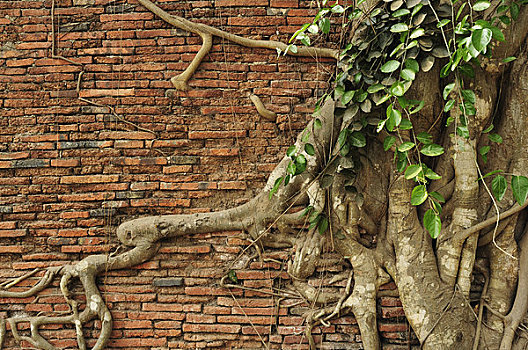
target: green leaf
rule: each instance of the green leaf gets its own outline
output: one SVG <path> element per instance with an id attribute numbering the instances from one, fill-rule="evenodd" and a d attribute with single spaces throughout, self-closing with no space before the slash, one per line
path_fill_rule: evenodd
<path id="1" fill-rule="evenodd" d="M 455 87 L 455 83 L 451 83 L 447 85 L 444 88 L 443 92 L 443 96 L 444 100 L 448 100 L 446 99 L 450 96 L 449 95 L 454 88 Z"/>
<path id="2" fill-rule="evenodd" d="M 489 1 L 485 0 L 480 0 L 476 2 L 475 2 L 472 7 L 474 11 L 483 11 L 490 7 L 491 3 Z"/>
<path id="3" fill-rule="evenodd" d="M 473 103 L 465 101 L 463 103 L 459 105 L 459 107 L 464 116 L 471 116 L 476 115 L 476 109 Z"/>
<path id="4" fill-rule="evenodd" d="M 421 204 L 426 200 L 428 195 L 427 192 L 425 185 L 418 185 L 413 188 L 413 189 L 411 193 L 411 204 L 417 206 Z"/>
<path id="5" fill-rule="evenodd" d="M 462 95 L 464 100 L 469 102 L 473 104 L 475 103 L 476 99 L 475 93 L 471 90 L 465 89 L 460 91 Z"/>
<path id="6" fill-rule="evenodd" d="M 498 201 L 501 201 L 504 196 L 506 192 L 507 186 L 507 182 L 505 178 L 501 175 L 498 175 L 493 179 L 492 184 L 492 191 L 494 195 Z"/>
<path id="7" fill-rule="evenodd" d="M 492 31 L 492 36 L 495 40 L 503 42 L 505 41 L 505 38 L 503 33 L 498 27 L 492 26 L 488 28 Z"/>
<path id="8" fill-rule="evenodd" d="M 423 6 L 423 4 L 421 3 L 417 3 L 419 4 L 415 5 L 411 14 L 411 16 L 413 16 L 419 12 Z"/>
<path id="9" fill-rule="evenodd" d="M 317 129 L 321 129 L 322 127 L 322 123 L 320 119 L 316 118 L 314 121 L 314 128 Z"/>
<path id="10" fill-rule="evenodd" d="M 416 137 L 418 141 L 419 141 L 425 145 L 434 143 L 433 142 L 433 139 L 431 135 L 428 133 L 424 132 L 420 132 Z"/>
<path id="11" fill-rule="evenodd" d="M 320 235 L 324 234 L 328 228 L 328 219 L 324 216 L 322 216 L 319 222 L 318 227 L 318 231 Z"/>
<path id="12" fill-rule="evenodd" d="M 490 146 L 484 146 L 479 149 L 479 154 L 482 156 L 484 163 L 487 163 L 487 155 L 490 149 Z"/>
<path id="13" fill-rule="evenodd" d="M 395 18 L 401 17 L 402 16 L 407 15 L 411 13 L 410 10 L 406 9 L 400 9 L 394 12 L 393 12 L 392 16 Z"/>
<path id="14" fill-rule="evenodd" d="M 301 218 L 309 214 L 314 208 L 314 207 L 310 205 L 311 206 L 307 206 L 304 210 L 300 216 Z"/>
<path id="15" fill-rule="evenodd" d="M 358 90 L 354 97 L 355 101 L 361 103 L 367 98 L 368 94 L 368 92 L 363 92 L 363 90 L 359 89 L 361 90 Z"/>
<path id="16" fill-rule="evenodd" d="M 317 25 L 312 24 L 307 27 L 309 33 L 313 34 L 317 34 L 319 29 Z M 307 25 L 306 23 L 303 27 Z"/>
<path id="17" fill-rule="evenodd" d="M 409 119 L 403 118 L 405 119 L 402 119 L 400 124 L 399 126 L 400 130 L 409 130 L 413 128 L 412 124 Z"/>
<path id="18" fill-rule="evenodd" d="M 492 123 L 489 127 L 482 131 L 482 133 L 489 133 L 494 127 L 494 126 Z"/>
<path id="19" fill-rule="evenodd" d="M 306 127 L 303 131 L 302 137 L 301 141 L 306 143 L 308 141 L 311 134 L 310 131 L 306 130 Z"/>
<path id="20" fill-rule="evenodd" d="M 449 19 L 444 19 L 439 22 L 438 22 L 436 26 L 438 27 L 436 28 L 440 28 L 450 23 L 452 21 Z"/>
<path id="21" fill-rule="evenodd" d="M 285 176 L 284 182 L 284 186 L 287 186 L 289 183 L 291 178 L 291 174 L 290 176 L 289 174 Z"/>
<path id="22" fill-rule="evenodd" d="M 400 65 L 400 62 L 395 60 L 390 60 L 381 66 L 380 70 L 384 73 L 390 73 L 398 69 Z"/>
<path id="23" fill-rule="evenodd" d="M 312 156 L 316 155 L 315 154 L 315 150 L 313 145 L 309 143 L 306 143 L 304 147 L 305 152 L 309 155 Z"/>
<path id="24" fill-rule="evenodd" d="M 287 173 L 293 175 L 297 174 L 296 173 L 296 165 L 294 161 L 290 161 L 288 164 L 287 169 Z"/>
<path id="25" fill-rule="evenodd" d="M 404 65 L 406 66 L 404 67 L 411 70 L 415 73 L 418 73 L 419 71 L 419 63 L 414 59 L 406 59 Z"/>
<path id="26" fill-rule="evenodd" d="M 512 176 L 512 179 L 511 184 L 514 197 L 519 205 L 523 205 L 525 201 L 528 194 L 528 178 L 524 176 Z"/>
<path id="27" fill-rule="evenodd" d="M 492 38 L 492 32 L 490 29 L 486 28 L 481 28 L 483 29 L 478 29 L 474 30 L 471 36 L 471 42 L 475 48 L 478 52 L 484 52 L 486 49 Z"/>
<path id="28" fill-rule="evenodd" d="M 403 23 L 398 23 L 391 26 L 390 31 L 394 33 L 399 33 L 408 31 L 408 27 L 407 24 Z"/>
<path id="29" fill-rule="evenodd" d="M 276 179 L 273 187 L 270 191 L 269 195 L 269 199 L 273 198 L 272 197 L 277 191 L 284 179 L 283 177 L 280 177 Z"/>
<path id="30" fill-rule="evenodd" d="M 433 157 L 434 156 L 438 156 L 444 153 L 444 149 L 442 146 L 435 144 L 430 144 L 425 146 L 419 151 L 424 155 Z"/>
<path id="31" fill-rule="evenodd" d="M 517 59 L 515 56 L 512 56 L 505 58 L 501 61 L 504 63 L 508 63 L 513 61 Z"/>
<path id="32" fill-rule="evenodd" d="M 383 146 L 384 150 L 387 151 L 391 148 L 394 143 L 395 143 L 396 139 L 394 136 L 390 135 L 384 139 Z"/>
<path id="33" fill-rule="evenodd" d="M 390 52 L 389 56 L 392 56 L 399 52 L 404 46 L 405 45 L 404 43 L 400 43 L 397 47 L 395 47 L 391 53 Z"/>
<path id="34" fill-rule="evenodd" d="M 407 164 L 407 160 L 406 153 L 398 152 L 397 150 L 396 154 L 397 158 L 397 162 L 396 164 L 398 173 L 399 172 L 403 172 Z"/>
<path id="35" fill-rule="evenodd" d="M 319 27 L 324 34 L 328 34 L 330 30 L 330 22 L 328 18 L 324 18 L 319 21 Z"/>
<path id="36" fill-rule="evenodd" d="M 456 18 L 455 18 L 458 22 L 458 20 L 464 9 L 467 3 L 464 2 L 460 7 L 457 12 Z"/>
<path id="37" fill-rule="evenodd" d="M 348 138 L 349 132 L 349 130 L 345 128 L 340 133 L 338 137 L 338 142 L 341 148 L 342 147 L 343 147 L 346 142 Z"/>
<path id="38" fill-rule="evenodd" d="M 409 38 L 411 39 L 415 39 L 425 34 L 425 30 L 422 28 L 417 28 L 412 31 Z"/>
<path id="39" fill-rule="evenodd" d="M 406 179 L 412 179 L 416 177 L 422 170 L 421 166 L 414 164 L 413 165 L 409 165 L 405 171 L 404 175 Z"/>
<path id="40" fill-rule="evenodd" d="M 345 9 L 340 5 L 337 4 L 335 5 L 331 8 L 331 12 L 334 13 L 339 14 L 344 13 Z"/>
<path id="41" fill-rule="evenodd" d="M 497 170 L 496 170 L 488 172 L 488 173 L 481 177 L 477 179 L 477 181 L 481 180 L 490 176 L 498 173 L 503 172 L 503 170 L 499 170 L 501 169 Z"/>
<path id="42" fill-rule="evenodd" d="M 503 141 L 502 137 L 498 134 L 494 133 L 490 134 L 488 134 L 488 138 L 493 142 L 501 144 Z"/>
<path id="43" fill-rule="evenodd" d="M 518 3 L 513 2 L 510 6 L 510 13 L 513 20 L 517 20 L 520 12 L 520 7 L 516 4 Z"/>
<path id="44" fill-rule="evenodd" d="M 511 24 L 511 18 L 506 15 L 502 15 L 504 16 L 500 16 L 499 18 L 501 22 L 507 25 Z"/>
<path id="45" fill-rule="evenodd" d="M 399 126 L 401 122 L 401 112 L 398 110 L 391 108 L 387 122 L 387 126 L 388 130 L 392 132 L 394 129 L 394 128 Z"/>
<path id="46" fill-rule="evenodd" d="M 381 132 L 383 128 L 386 124 L 387 120 L 386 119 L 384 120 L 380 120 L 377 126 L 376 131 L 377 133 Z"/>
<path id="47" fill-rule="evenodd" d="M 436 239 L 439 235 L 441 230 L 441 220 L 438 214 L 432 209 L 428 209 L 424 215 L 423 221 L 424 227 L 428 232 L 430 235 L 432 239 Z"/>
<path id="48" fill-rule="evenodd" d="M 233 270 L 229 270 L 227 274 L 227 276 L 231 282 L 236 283 L 234 284 L 238 283 L 238 279 L 235 271 Z"/>
<path id="49" fill-rule="evenodd" d="M 427 168 L 424 175 L 428 178 L 432 180 L 436 180 L 441 179 L 441 176 L 432 170 L 428 168 Z"/>
<path id="50" fill-rule="evenodd" d="M 306 168 L 306 158 L 304 157 L 305 156 L 301 154 L 297 156 L 295 160 L 296 170 L 294 175 L 298 175 L 304 172 Z"/>
<path id="51" fill-rule="evenodd" d="M 288 43 L 289 43 L 293 42 L 298 35 L 302 33 L 307 29 L 309 29 L 310 32 L 310 25 L 309 23 L 305 23 L 302 27 L 295 32 L 289 40 Z"/>
<path id="52" fill-rule="evenodd" d="M 409 112 L 410 114 L 414 114 L 421 110 L 425 105 L 425 101 L 423 100 L 421 100 L 416 107 L 410 110 Z"/>
<path id="53" fill-rule="evenodd" d="M 387 94 L 385 95 L 381 98 L 381 99 L 376 102 L 376 105 L 378 105 L 382 104 L 387 101 L 390 97 L 390 96 L 391 95 Z"/>
<path id="54" fill-rule="evenodd" d="M 391 86 L 390 91 L 393 95 L 398 97 L 403 96 L 405 92 L 405 88 L 402 82 L 396 82 Z"/>
<path id="55" fill-rule="evenodd" d="M 403 152 L 405 152 L 413 148 L 416 145 L 412 142 L 404 142 L 398 146 L 398 151 Z"/>
<path id="56" fill-rule="evenodd" d="M 445 198 L 439 193 L 435 191 L 431 192 L 429 194 L 430 198 L 431 197 L 440 203 L 445 203 Z"/>
<path id="57" fill-rule="evenodd" d="M 351 145 L 359 148 L 364 147 L 366 144 L 366 139 L 364 135 L 364 134 L 359 131 L 355 131 L 353 132 L 352 132 L 348 139 Z"/>
<path id="58" fill-rule="evenodd" d="M 349 90 L 344 93 L 341 99 L 341 101 L 343 105 L 347 105 L 353 98 L 356 92 L 356 90 Z"/>
<path id="59" fill-rule="evenodd" d="M 291 145 L 287 150 L 286 154 L 290 157 L 295 154 L 296 150 L 296 146 L 295 145 Z"/>
<path id="60" fill-rule="evenodd" d="M 415 72 L 409 69 L 403 69 L 400 73 L 401 78 L 408 81 L 411 81 L 415 79 Z"/>
<path id="61" fill-rule="evenodd" d="M 367 92 L 372 94 L 373 93 L 377 92 L 385 88 L 384 87 L 382 84 L 375 84 L 368 87 Z"/>
<path id="62" fill-rule="evenodd" d="M 447 77 L 451 71 L 452 63 L 451 59 L 450 61 L 441 68 L 440 73 L 440 77 L 443 78 Z"/>
<path id="63" fill-rule="evenodd" d="M 452 99 L 448 101 L 444 107 L 444 112 L 449 112 L 453 107 L 455 103 L 455 100 Z"/>
<path id="64" fill-rule="evenodd" d="M 469 131 L 467 127 L 468 126 L 458 126 L 456 130 L 457 135 L 458 135 L 466 139 L 470 138 L 469 137 Z"/>

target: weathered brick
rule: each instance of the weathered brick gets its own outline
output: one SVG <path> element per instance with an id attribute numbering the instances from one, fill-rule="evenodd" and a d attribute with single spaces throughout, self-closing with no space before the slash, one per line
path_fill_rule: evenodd
<path id="1" fill-rule="evenodd" d="M 216 333 L 239 333 L 241 329 L 241 325 L 219 324 L 196 324 L 184 323 L 182 326 L 182 330 L 185 332 L 195 332 Z"/>
<path id="2" fill-rule="evenodd" d="M 60 183 L 67 184 L 83 184 L 100 183 L 104 183 L 117 182 L 119 179 L 119 175 L 78 175 L 76 176 L 65 176 L 60 179 Z"/>

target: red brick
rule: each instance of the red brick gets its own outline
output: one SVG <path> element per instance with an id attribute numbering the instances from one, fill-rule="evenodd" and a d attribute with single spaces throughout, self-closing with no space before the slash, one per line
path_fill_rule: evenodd
<path id="1" fill-rule="evenodd" d="M 60 178 L 60 183 L 67 184 L 80 184 L 101 183 L 106 183 L 117 182 L 119 179 L 119 175 L 78 175 L 76 176 L 65 176 Z"/>
<path id="2" fill-rule="evenodd" d="M 269 0 L 251 0 L 242 2 L 237 0 L 216 0 L 215 2 L 215 6 L 218 7 L 228 7 L 241 6 L 245 7 L 254 6 L 268 6 L 269 4 Z"/>
<path id="3" fill-rule="evenodd" d="M 189 332 L 212 333 L 239 333 L 241 329 L 241 325 L 219 324 L 197 324 L 183 323 L 182 328 L 183 332 Z"/>
<path id="4" fill-rule="evenodd" d="M 185 321 L 191 323 L 215 323 L 216 321 L 216 316 L 208 315 L 203 315 L 199 314 L 187 313 Z"/>
<path id="5" fill-rule="evenodd" d="M 79 166 L 80 162 L 80 160 L 78 159 L 52 159 L 51 162 L 51 166 L 54 167 L 74 167 Z"/>
<path id="6" fill-rule="evenodd" d="M 245 137 L 246 135 L 246 131 L 193 131 L 189 132 L 189 138 L 192 139 L 207 139 L 224 138 L 228 138 Z"/>
<path id="7" fill-rule="evenodd" d="M 8 230 L 0 229 L 0 237 L 22 237 L 27 235 L 27 229 L 14 229 Z"/>

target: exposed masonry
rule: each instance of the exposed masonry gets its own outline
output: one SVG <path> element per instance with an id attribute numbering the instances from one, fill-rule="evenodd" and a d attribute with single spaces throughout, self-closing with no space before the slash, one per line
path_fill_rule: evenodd
<path id="1" fill-rule="evenodd" d="M 189 82 L 190 91 L 175 91 L 169 79 L 185 70 L 202 44 L 199 37 L 171 27 L 137 4 L 90 0 L 57 1 L 55 10 L 56 54 L 80 62 L 82 66 L 51 58 L 51 1 L 0 1 L 0 277 L 4 280 L 33 270 L 80 260 L 90 254 L 113 252 L 116 242 L 114 228 L 123 221 L 136 215 L 203 212 L 243 203 L 259 189 L 299 129 L 304 126 L 333 69 L 332 60 L 282 57 L 267 49 L 249 49 L 215 39 L 211 50 Z M 221 288 L 219 282 L 239 254 L 249 243 L 236 232 L 220 232 L 166 242 L 153 260 L 127 271 L 111 271 L 99 281 L 104 298 L 113 315 L 114 328 L 108 349 L 262 348 L 261 336 L 271 348 L 300 349 L 307 347 L 301 315 L 306 311 L 306 305 L 297 305 L 297 300 L 284 300 L 259 292 Z M 296 29 L 311 18 L 310 1 L 288 0 L 171 1 L 170 10 L 241 36 L 285 42 Z M 58 313 L 69 309 L 56 283 L 33 298 L 0 298 L 0 317 Z M 277 250 L 263 254 L 276 262 L 252 262 L 236 274 L 242 286 L 264 290 L 289 278 L 280 262 L 286 260 L 289 252 Z M 380 330 L 386 349 L 407 349 L 408 331 L 399 300 L 382 296 L 379 305 Z M 313 328 L 314 339 L 330 348 L 361 349 L 358 326 L 352 317 L 341 317 L 328 327 Z M 59 348 L 76 348 L 75 329 L 58 326 L 40 332 Z M 327 254 L 328 265 L 316 267 L 324 280 L 343 270 L 337 255 Z M 248 96 L 254 93 L 278 119 L 262 119 Z M 89 323 L 84 330 L 89 347 L 98 339 L 99 321 Z M 19 291 L 35 284 L 42 272 L 19 283 Z M 3 348 L 20 349 L 9 333 Z M 101 105 L 90 105 L 78 99 L 78 95 Z M 29 324 L 21 324 L 21 334 L 29 330 Z M 118 119 L 106 106 L 130 123 Z M 311 281 L 314 286 L 321 284 L 320 278 Z M 100 303 L 92 300 L 94 309 Z"/>

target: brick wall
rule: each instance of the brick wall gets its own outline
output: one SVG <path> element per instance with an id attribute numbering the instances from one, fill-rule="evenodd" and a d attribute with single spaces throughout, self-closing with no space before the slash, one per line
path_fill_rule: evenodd
<path id="1" fill-rule="evenodd" d="M 253 197 L 263 185 L 269 173 L 308 118 L 318 96 L 322 95 L 333 68 L 332 61 L 280 57 L 271 50 L 243 48 L 216 38 L 212 49 L 189 84 L 193 88 L 185 93 L 173 89 L 169 79 L 183 71 L 200 48 L 200 38 L 169 26 L 132 1 L 82 0 L 57 0 L 52 28 L 50 0 L 0 1 L 0 279 L 5 280 L 40 267 L 63 265 L 94 253 L 106 253 L 116 249 L 115 226 L 135 216 L 174 213 L 191 213 L 231 207 Z M 109 349 L 261 348 L 306 349 L 302 314 L 309 308 L 297 300 L 263 293 L 287 285 L 288 277 L 283 270 L 290 251 L 266 251 L 266 262 L 254 261 L 236 273 L 240 284 L 259 291 L 220 288 L 219 280 L 231 267 L 241 263 L 236 259 L 248 244 L 240 232 L 217 232 L 167 241 L 153 260 L 127 271 L 108 272 L 99 283 L 116 322 Z M 289 0 L 166 0 L 158 2 L 167 11 L 251 38 L 287 41 L 290 35 L 314 14 L 311 1 Z M 39 313 L 46 315 L 68 309 L 55 282 L 36 297 L 0 300 L 0 313 L 3 317 Z M 385 297 L 379 300 L 380 329 L 386 349 L 407 349 L 407 328 L 398 299 Z M 348 349 L 361 348 L 358 328 L 353 318 L 348 316 L 332 321 L 330 327 L 314 328 L 315 340 L 325 348 Z M 52 325 L 42 333 L 60 348 L 75 348 L 75 330 Z M 330 252 L 311 283 L 318 285 L 347 266 Z M 257 94 L 269 108 L 279 114 L 276 123 L 261 119 L 248 98 L 249 93 Z M 86 324 L 85 333 L 92 345 L 98 334 L 98 322 Z M 8 349 L 18 349 L 9 331 L 4 345 Z M 31 277 L 12 290 L 22 290 L 37 281 Z M 70 60 L 52 58 L 52 30 L 56 31 L 54 53 Z"/>

